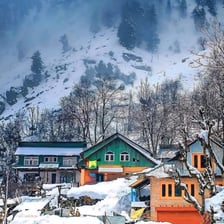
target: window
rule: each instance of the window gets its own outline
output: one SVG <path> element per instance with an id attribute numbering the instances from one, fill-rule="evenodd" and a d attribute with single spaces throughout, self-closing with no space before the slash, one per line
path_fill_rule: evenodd
<path id="1" fill-rule="evenodd" d="M 186 184 L 187 187 L 189 192 L 192 196 L 195 196 L 195 185 L 193 184 Z"/>
<path id="2" fill-rule="evenodd" d="M 77 161 L 76 157 L 63 157 L 63 166 L 72 166 L 76 165 Z"/>
<path id="3" fill-rule="evenodd" d="M 195 196 L 195 188 L 194 184 L 191 184 L 191 195 L 194 196 Z"/>
<path id="4" fill-rule="evenodd" d="M 24 165 L 29 166 L 37 166 L 39 164 L 39 160 L 38 157 L 24 157 Z"/>
<path id="5" fill-rule="evenodd" d="M 199 170 L 204 170 L 202 169 L 206 168 L 206 157 L 205 155 L 200 153 L 201 154 L 195 154 L 191 155 L 193 156 L 192 163 L 192 165 Z"/>
<path id="6" fill-rule="evenodd" d="M 130 156 L 129 153 L 125 152 L 122 152 L 120 155 L 120 161 L 129 161 L 130 160 Z"/>
<path id="7" fill-rule="evenodd" d="M 114 161 L 114 153 L 112 152 L 107 152 L 105 155 L 105 161 Z"/>
<path id="8" fill-rule="evenodd" d="M 201 157 L 200 160 L 200 164 L 201 168 L 206 168 L 206 156 L 204 155 L 199 156 Z"/>
<path id="9" fill-rule="evenodd" d="M 179 186 L 175 186 L 175 197 L 180 197 L 181 195 L 181 187 Z"/>
<path id="10" fill-rule="evenodd" d="M 194 158 L 193 161 L 194 161 L 193 166 L 196 168 L 198 168 L 198 155 L 194 155 L 193 158 Z"/>
<path id="11" fill-rule="evenodd" d="M 166 195 L 166 185 L 164 184 L 162 184 L 162 197 L 165 197 Z"/>
<path id="12" fill-rule="evenodd" d="M 57 162 L 57 157 L 52 157 L 54 156 L 50 157 L 44 157 L 44 162 L 49 163 L 53 163 Z"/>
<path id="13" fill-rule="evenodd" d="M 168 196 L 171 197 L 172 195 L 172 184 L 168 184 Z"/>
<path id="14" fill-rule="evenodd" d="M 175 183 L 164 183 L 166 184 L 162 184 L 161 187 L 161 194 L 162 198 L 172 198 L 181 197 L 182 195 L 182 188 L 180 186 L 176 186 Z"/>

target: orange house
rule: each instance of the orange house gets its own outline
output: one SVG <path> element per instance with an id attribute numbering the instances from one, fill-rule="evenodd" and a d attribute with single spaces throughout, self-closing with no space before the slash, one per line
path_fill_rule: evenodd
<path id="1" fill-rule="evenodd" d="M 177 157 L 166 163 L 161 164 L 154 168 L 140 173 L 145 176 L 142 180 L 142 184 L 146 179 L 149 179 L 147 183 L 150 189 L 150 215 L 149 219 L 153 221 L 164 221 L 169 222 L 173 224 L 202 224 L 202 217 L 194 207 L 189 203 L 184 200 L 184 196 L 185 192 L 180 187 L 176 186 L 174 180 L 170 175 L 170 169 L 178 167 L 181 173 L 181 178 L 183 183 L 186 184 L 190 194 L 194 197 L 200 202 L 201 198 L 199 194 L 199 187 L 198 183 L 196 179 L 190 177 L 187 171 L 183 166 L 182 163 L 178 162 L 178 158 Z M 193 141 L 189 146 L 190 151 L 187 159 L 191 165 L 195 167 L 199 170 L 203 170 L 205 163 L 204 165 L 203 151 L 199 141 Z M 213 141 L 212 144 L 213 148 L 216 153 L 217 157 L 221 159 L 223 158 L 223 150 L 222 146 L 217 143 Z M 214 164 L 214 171 L 216 175 L 216 185 L 224 185 L 224 181 L 220 171 Z M 131 186 L 132 187 L 136 186 L 134 182 Z"/>

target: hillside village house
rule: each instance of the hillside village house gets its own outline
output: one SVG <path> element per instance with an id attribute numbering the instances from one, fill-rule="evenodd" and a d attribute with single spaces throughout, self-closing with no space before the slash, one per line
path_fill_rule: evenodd
<path id="1" fill-rule="evenodd" d="M 20 179 L 25 182 L 35 182 L 36 179 L 40 179 L 42 183 L 46 184 L 63 183 L 72 183 L 76 185 L 79 185 L 80 173 L 77 168 L 77 164 L 80 158 L 80 154 L 86 147 L 86 142 L 20 142 L 15 154 L 17 158 L 17 162 L 15 168 Z"/>
<path id="2" fill-rule="evenodd" d="M 155 167 L 158 163 L 158 161 L 151 157 L 148 151 L 139 145 L 135 143 L 126 137 L 118 133 L 116 133 L 111 136 L 103 140 L 97 144 L 87 149 L 80 154 L 82 159 L 78 164 L 81 171 L 80 181 L 80 185 L 96 183 L 102 181 L 108 181 L 113 180 L 120 177 L 126 177 L 133 173 L 138 172 L 150 167 Z"/>
<path id="3" fill-rule="evenodd" d="M 170 169 L 173 169 L 174 167 L 178 167 L 181 173 L 181 178 L 183 183 L 187 184 L 190 194 L 200 201 L 201 199 L 198 192 L 199 188 L 198 182 L 195 178 L 191 178 L 188 173 L 186 169 L 180 161 L 178 155 L 172 159 L 168 162 L 159 165 L 153 169 L 145 170 L 139 173 L 139 179 L 130 186 L 135 194 L 132 193 L 132 200 L 135 204 L 135 201 L 140 201 L 141 191 L 145 186 L 149 187 L 150 194 L 149 209 L 149 219 L 155 221 L 165 221 L 170 222 L 173 224 L 199 224 L 203 221 L 197 210 L 190 204 L 184 200 L 184 191 L 180 187 L 176 186 L 174 180 L 170 174 Z M 205 168 L 203 150 L 198 139 L 189 145 L 189 151 L 187 160 L 191 165 L 195 167 L 200 171 L 201 171 Z M 223 158 L 224 154 L 223 150 L 223 146 L 217 142 L 211 140 L 212 148 L 220 162 L 223 162 Z M 216 185 L 224 185 L 224 181 L 220 170 L 214 163 L 213 166 L 216 177 Z"/>

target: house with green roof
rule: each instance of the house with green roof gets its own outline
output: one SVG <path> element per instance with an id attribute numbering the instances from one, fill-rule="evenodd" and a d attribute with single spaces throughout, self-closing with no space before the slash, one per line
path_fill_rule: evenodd
<path id="1" fill-rule="evenodd" d="M 80 185 L 91 184 L 96 183 L 102 181 L 108 181 L 113 180 L 120 177 L 126 177 L 132 174 L 132 173 L 139 172 L 147 168 L 156 166 L 159 162 L 150 156 L 149 151 L 137 144 L 120 133 L 116 133 L 96 144 L 85 150 L 81 154 L 81 159 L 78 163 L 78 166 L 81 172 L 80 177 Z"/>
<path id="2" fill-rule="evenodd" d="M 16 160 L 17 161 L 15 167 L 14 167 L 17 173 L 19 178 L 24 182 L 29 183 L 33 183 L 37 180 L 41 180 L 41 182 L 45 184 L 64 183 L 72 183 L 78 186 L 80 178 L 80 173 L 77 167 L 77 163 L 78 163 L 80 159 L 80 155 L 86 147 L 86 142 L 20 142 L 15 152 Z"/>

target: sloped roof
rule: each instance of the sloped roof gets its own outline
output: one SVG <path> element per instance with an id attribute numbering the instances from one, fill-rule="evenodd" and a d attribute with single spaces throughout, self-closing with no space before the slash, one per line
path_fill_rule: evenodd
<path id="1" fill-rule="evenodd" d="M 81 151 L 82 153 L 85 147 L 86 149 L 86 143 L 84 142 L 21 142 L 17 148 L 15 154 L 16 155 L 42 155 L 49 155 L 49 156 L 54 155 L 61 156 L 59 155 L 66 156 L 71 156 L 80 155 Z"/>
<path id="2" fill-rule="evenodd" d="M 43 141 L 38 142 L 34 141 L 36 142 L 19 142 L 19 147 L 39 147 L 37 148 L 41 147 L 56 148 L 81 148 L 79 147 L 83 148 L 86 148 L 87 143 L 82 141 L 68 142 L 41 142 Z"/>
<path id="3" fill-rule="evenodd" d="M 168 145 L 160 145 L 160 146 L 157 158 L 160 159 L 170 159 L 176 156 L 176 154 L 179 150 L 177 145 L 170 144 Z"/>
<path id="4" fill-rule="evenodd" d="M 120 139 L 121 140 L 138 152 L 144 156 L 147 159 L 151 161 L 156 164 L 160 163 L 157 160 L 150 156 L 150 154 L 147 150 L 136 143 L 132 141 L 126 137 L 119 133 L 116 133 L 98 143 L 95 145 L 90 147 L 81 153 L 84 160 L 90 156 L 106 146 L 116 139 Z"/>
<path id="5" fill-rule="evenodd" d="M 37 155 L 35 156 L 41 155 L 45 155 L 54 156 L 52 155 L 59 156 L 65 156 L 80 155 L 81 152 L 83 152 L 83 148 L 57 148 L 39 147 L 40 148 L 34 147 L 18 147 L 15 153 L 15 155 Z"/>
<path id="6" fill-rule="evenodd" d="M 152 168 L 148 168 L 140 172 L 134 174 L 137 175 L 144 175 L 145 177 L 149 177 L 153 176 L 151 177 L 162 178 L 166 178 L 171 176 L 164 170 L 169 170 L 169 168 L 172 168 L 172 165 L 164 163 L 161 163 L 156 166 Z"/>
<path id="7" fill-rule="evenodd" d="M 135 188 L 140 188 L 144 186 L 149 184 L 149 179 L 143 178 L 141 178 L 137 180 L 133 183 L 128 186 Z"/>

